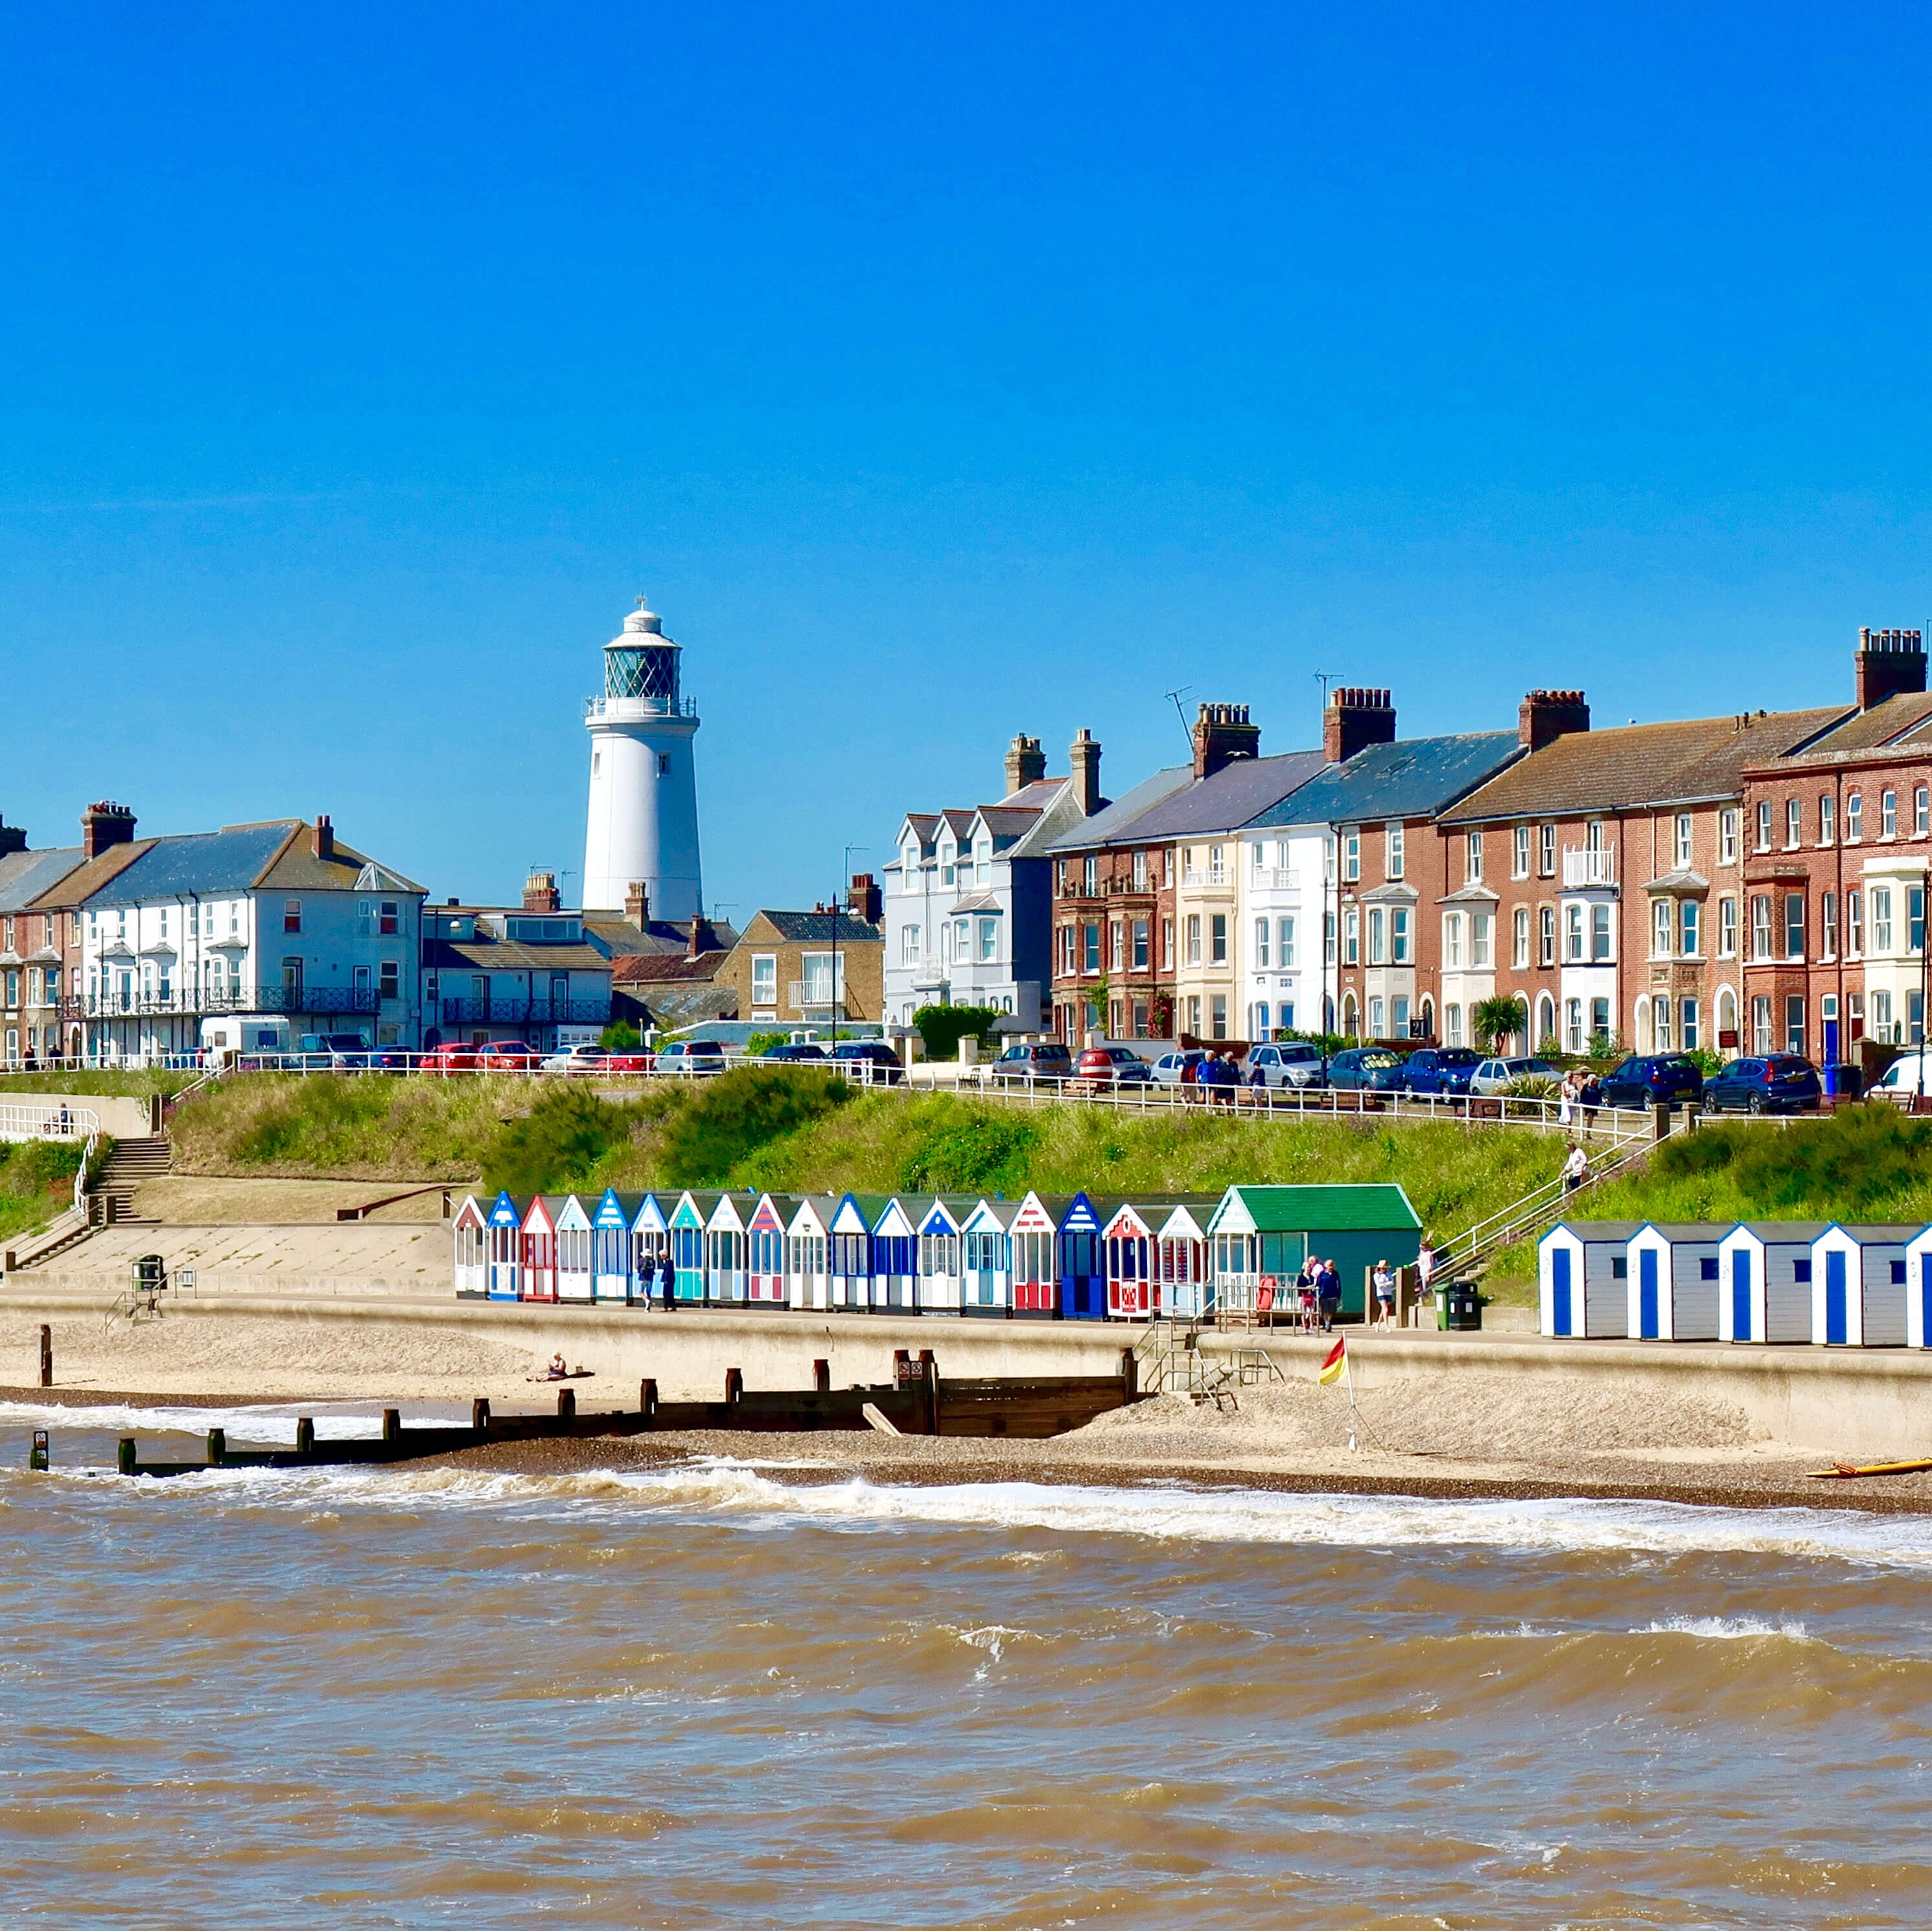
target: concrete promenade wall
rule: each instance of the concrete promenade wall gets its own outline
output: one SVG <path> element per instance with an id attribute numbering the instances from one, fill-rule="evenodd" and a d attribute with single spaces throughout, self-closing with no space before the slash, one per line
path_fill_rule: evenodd
<path id="1" fill-rule="evenodd" d="M 932 1348 L 943 1375 L 1112 1375 L 1139 1331 L 1124 1324 L 766 1312 L 650 1312 L 580 1305 L 541 1306 L 454 1300 L 448 1292 L 308 1295 L 291 1282 L 271 1293 L 228 1292 L 172 1302 L 167 1318 L 191 1323 L 244 1315 L 284 1323 L 332 1322 L 392 1331 L 398 1342 L 427 1327 L 448 1328 L 528 1350 L 534 1365 L 556 1351 L 598 1371 L 586 1406 L 633 1405 L 640 1378 L 656 1378 L 665 1398 L 717 1396 L 728 1368 L 740 1368 L 751 1389 L 807 1387 L 814 1358 L 829 1360 L 835 1386 L 889 1380 L 895 1348 Z M 1868 1459 L 1932 1454 L 1932 1353 L 1546 1339 L 1535 1336 L 1350 1333 L 1356 1387 L 1366 1393 L 1399 1381 L 1474 1372 L 1508 1378 L 1592 1377 L 1622 1386 L 1634 1403 L 1664 1392 L 1730 1404 L 1778 1440 L 1830 1456 Z M 105 1306 L 112 1294 L 100 1279 L 65 1285 L 16 1274 L 0 1292 L 0 1310 L 71 1315 L 77 1307 Z M 1243 1347 L 1263 1346 L 1286 1376 L 1312 1378 L 1326 1339 L 1273 1333 L 1203 1335 L 1202 1351 L 1211 1360 Z"/>
<path id="2" fill-rule="evenodd" d="M 8 1091 L 4 1096 L 8 1104 L 36 1108 L 67 1107 L 73 1114 L 90 1111 L 98 1120 L 101 1132 L 115 1140 L 146 1138 L 160 1132 L 159 1099 L 124 1096 Z"/>

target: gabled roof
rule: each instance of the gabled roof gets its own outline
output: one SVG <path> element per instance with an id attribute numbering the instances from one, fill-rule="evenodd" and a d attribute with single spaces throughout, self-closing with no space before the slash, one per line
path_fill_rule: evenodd
<path id="1" fill-rule="evenodd" d="M 314 853 L 312 827 L 297 819 L 227 827 L 216 832 L 134 841 L 137 853 L 99 880 L 86 880 L 86 902 L 100 907 L 122 906 L 177 898 L 237 894 L 255 889 L 354 891 L 370 860 L 338 840 L 330 857 L 320 859 Z M 394 889 L 416 894 L 423 889 L 404 880 Z"/>
<path id="2" fill-rule="evenodd" d="M 1787 755 L 1841 757 L 1866 752 L 1922 736 L 1924 725 L 1932 719 L 1932 696 L 1922 693 L 1898 693 L 1863 712 L 1841 712 L 1839 721 L 1809 739 Z"/>
<path id="3" fill-rule="evenodd" d="M 1430 817 L 1441 813 L 1522 756 L 1522 748 L 1515 732 L 1490 732 L 1409 739 L 1367 746 L 1340 764 L 1329 766 L 1309 783 L 1252 822 L 1258 827 L 1310 824 L 1341 824 Z"/>
<path id="4" fill-rule="evenodd" d="M 628 988 L 673 985 L 708 984 L 730 955 L 727 949 L 706 950 L 694 958 L 687 953 L 658 952 L 613 957 L 610 961 L 614 984 Z"/>
<path id="5" fill-rule="evenodd" d="M 650 955 L 683 955 L 688 951 L 689 925 L 652 919 L 640 926 L 627 918 L 586 913 L 581 919 L 584 938 L 616 960 Z M 728 920 L 708 921 L 716 949 L 728 952 L 736 943 L 739 934 Z"/>
<path id="6" fill-rule="evenodd" d="M 1389 1183 L 1240 1186 L 1228 1189 L 1229 1194 L 1238 1197 L 1258 1232 L 1312 1232 L 1386 1231 L 1420 1227 L 1421 1224 L 1401 1186 Z"/>
<path id="7" fill-rule="evenodd" d="M 1113 844 L 1138 842 L 1135 821 L 1194 780 L 1192 763 L 1160 770 L 1090 817 L 1075 816 L 1065 832 L 1053 838 L 1046 849 L 1054 853 L 1087 850 Z"/>
<path id="8" fill-rule="evenodd" d="M 458 970 L 468 970 L 541 973 L 547 970 L 585 973 L 610 973 L 613 962 L 596 948 L 584 945 L 526 945 L 516 941 L 478 940 L 475 941 L 432 940 L 424 945 L 422 963 L 427 967 Z"/>
<path id="9" fill-rule="evenodd" d="M 836 914 L 836 928 L 833 914 L 828 911 L 790 911 L 762 909 L 753 915 L 740 939 L 741 946 L 762 936 L 755 931 L 763 920 L 775 937 L 786 942 L 832 943 L 835 935 L 839 945 L 884 942 L 883 928 L 843 909 Z"/>
<path id="10" fill-rule="evenodd" d="M 77 847 L 41 850 L 23 850 L 0 858 L 0 912 L 13 913 L 24 910 L 36 898 L 70 876 L 85 862 L 83 848 Z"/>
<path id="11" fill-rule="evenodd" d="M 1731 1234 L 1746 1233 L 1766 1244 L 1810 1244 L 1832 1224 L 1820 1221 L 1749 1221 L 1736 1223 Z"/>
<path id="12" fill-rule="evenodd" d="M 1566 734 L 1514 764 L 1443 815 L 1445 824 L 1472 823 L 1499 818 L 1561 817 L 1727 797 L 1742 793 L 1743 771 L 1755 764 L 1780 758 L 1844 714 L 1840 706 L 1783 713 L 1667 721 Z"/>
<path id="13" fill-rule="evenodd" d="M 1192 781 L 1150 809 L 1136 823 L 1133 835 L 1137 842 L 1236 831 L 1250 824 L 1327 769 L 1324 753 L 1317 748 L 1261 758 L 1239 758 L 1206 778 Z"/>
<path id="14" fill-rule="evenodd" d="M 1564 1233 L 1586 1243 L 1626 1241 L 1646 1224 L 1632 1220 L 1565 1220 L 1557 1222 L 1541 1237 L 1538 1244 L 1558 1233 Z"/>
<path id="15" fill-rule="evenodd" d="M 999 802 L 1003 808 L 1043 810 L 1053 802 L 1070 786 L 1070 780 L 1064 776 L 1039 778 L 1004 797 Z"/>

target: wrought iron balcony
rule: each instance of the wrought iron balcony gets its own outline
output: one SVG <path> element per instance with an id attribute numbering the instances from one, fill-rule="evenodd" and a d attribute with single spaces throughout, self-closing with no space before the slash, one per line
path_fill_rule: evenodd
<path id="1" fill-rule="evenodd" d="M 604 1024 L 609 1021 L 612 1008 L 609 994 L 591 998 L 555 1000 L 547 997 L 511 995 L 445 998 L 440 1002 L 444 1025 L 483 1024 Z"/>

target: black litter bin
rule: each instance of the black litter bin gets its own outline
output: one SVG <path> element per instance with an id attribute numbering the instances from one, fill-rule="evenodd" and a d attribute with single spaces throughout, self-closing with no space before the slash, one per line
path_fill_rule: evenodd
<path id="1" fill-rule="evenodd" d="M 1447 1291 L 1442 1325 L 1448 1330 L 1466 1331 L 1481 1330 L 1481 1302 L 1475 1287 L 1468 1283 L 1454 1283 Z"/>
<path id="2" fill-rule="evenodd" d="M 1832 1063 L 1824 1068 L 1823 1089 L 1826 1095 L 1835 1097 L 1856 1099 L 1862 1097 L 1864 1082 L 1862 1067 L 1852 1063 Z"/>

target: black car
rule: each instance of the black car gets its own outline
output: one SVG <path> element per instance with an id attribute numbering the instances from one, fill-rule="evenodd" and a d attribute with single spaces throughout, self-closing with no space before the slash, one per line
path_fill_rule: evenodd
<path id="1" fill-rule="evenodd" d="M 1682 1054 L 1630 1057 L 1600 1081 L 1604 1104 L 1608 1107 L 1641 1110 L 1664 1104 L 1700 1104 L 1703 1093 L 1703 1077 L 1696 1062 Z"/>
<path id="2" fill-rule="evenodd" d="M 1733 1110 L 1757 1114 L 1785 1111 L 1816 1110 L 1821 1103 L 1822 1082 L 1819 1072 L 1806 1059 L 1792 1054 L 1745 1057 L 1732 1061 L 1704 1084 L 1702 1097 L 1705 1110 L 1712 1113 Z"/>
<path id="3" fill-rule="evenodd" d="M 808 1062 L 824 1062 L 828 1057 L 823 1048 L 812 1042 L 791 1042 L 770 1045 L 759 1056 L 761 1061 L 788 1063 Z"/>
<path id="4" fill-rule="evenodd" d="M 862 1063 L 871 1066 L 870 1080 L 874 1084 L 902 1084 L 905 1076 L 901 1060 L 892 1047 L 880 1041 L 842 1042 L 834 1045 L 830 1058 L 835 1062 L 850 1067 Z"/>

